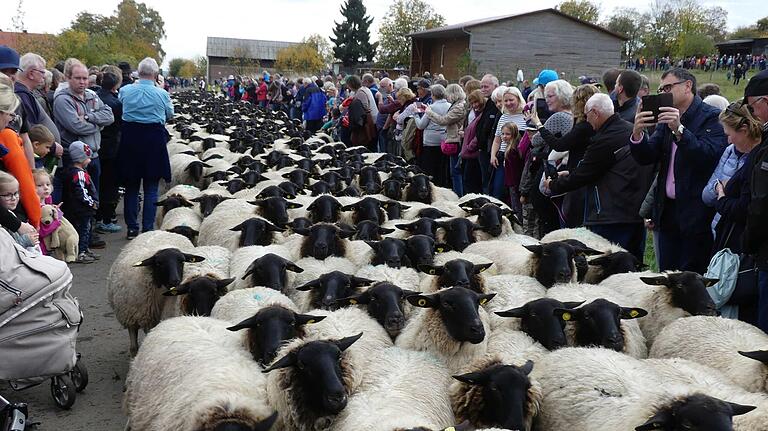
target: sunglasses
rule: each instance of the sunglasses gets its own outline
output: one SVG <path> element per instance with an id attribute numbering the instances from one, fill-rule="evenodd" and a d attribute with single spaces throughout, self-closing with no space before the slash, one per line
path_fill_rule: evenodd
<path id="1" fill-rule="evenodd" d="M 658 93 L 666 93 L 670 92 L 672 88 L 676 85 L 686 82 L 688 80 L 682 80 L 672 83 L 668 84 L 658 87 L 657 92 Z"/>
<path id="2" fill-rule="evenodd" d="M 746 97 L 742 100 L 741 105 L 742 106 L 747 105 L 747 110 L 751 113 L 749 114 L 754 114 L 754 105 L 755 105 L 761 101 L 766 100 L 766 96 L 759 96 L 753 103 L 749 104 Z"/>

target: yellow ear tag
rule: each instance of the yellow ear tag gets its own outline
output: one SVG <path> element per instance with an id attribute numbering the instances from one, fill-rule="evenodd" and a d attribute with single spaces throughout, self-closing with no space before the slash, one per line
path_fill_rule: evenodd
<path id="1" fill-rule="evenodd" d="M 308 321 L 307 320 L 306 324 L 311 324 L 315 323 L 315 320 L 313 319 Z"/>
<path id="2" fill-rule="evenodd" d="M 564 321 L 568 321 L 571 320 L 572 317 L 570 313 L 567 312 L 562 314 L 562 318 Z"/>
<path id="3" fill-rule="evenodd" d="M 630 316 L 630 317 L 634 318 L 638 316 L 640 313 L 636 310 L 631 310 L 629 314 Z"/>
<path id="4" fill-rule="evenodd" d="M 418 305 L 423 307 L 424 306 L 428 303 L 427 302 L 425 299 L 419 299 L 418 301 Z"/>
<path id="5" fill-rule="evenodd" d="M 449 427 L 444 430 L 445 431 L 455 431 L 455 427 Z"/>
<path id="6" fill-rule="evenodd" d="M 480 306 L 481 305 L 484 305 L 489 301 L 485 298 L 484 298 L 479 301 Z"/>
<path id="7" fill-rule="evenodd" d="M 351 305 L 355 305 L 358 304 L 358 301 L 354 299 L 350 299 L 349 302 Z"/>
<path id="8" fill-rule="evenodd" d="M 435 250 L 439 253 L 443 253 L 444 252 L 444 248 L 440 247 Z"/>
<path id="9" fill-rule="evenodd" d="M 433 269 L 432 268 L 429 272 L 430 275 L 435 275 L 436 273 L 437 272 Z"/>

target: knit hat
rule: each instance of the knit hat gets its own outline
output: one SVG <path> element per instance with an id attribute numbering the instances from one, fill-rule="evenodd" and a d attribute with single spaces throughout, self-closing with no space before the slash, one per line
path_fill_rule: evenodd
<path id="1" fill-rule="evenodd" d="M 0 69 L 19 69 L 20 57 L 17 51 L 5 45 L 0 45 Z"/>
<path id="2" fill-rule="evenodd" d="M 84 161 L 92 156 L 92 152 L 90 147 L 86 144 L 80 141 L 75 141 L 70 144 L 68 150 L 71 160 L 75 163 L 85 162 Z"/>
<path id="3" fill-rule="evenodd" d="M 538 85 L 546 86 L 547 83 L 560 79 L 556 71 L 548 69 L 543 69 L 540 73 L 538 77 Z"/>
<path id="4" fill-rule="evenodd" d="M 757 74 L 752 77 L 747 85 L 745 89 L 744 97 L 750 97 L 763 96 L 768 95 L 768 70 L 764 70 Z"/>

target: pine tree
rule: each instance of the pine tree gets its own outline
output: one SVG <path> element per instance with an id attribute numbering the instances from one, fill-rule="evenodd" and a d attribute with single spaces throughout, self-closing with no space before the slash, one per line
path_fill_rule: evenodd
<path id="1" fill-rule="evenodd" d="M 367 61 L 372 61 L 376 51 L 377 44 L 371 44 L 369 28 L 373 18 L 366 16 L 366 9 L 361 0 L 347 0 L 342 6 L 340 11 L 345 20 L 340 23 L 335 23 L 335 27 L 333 31 L 335 37 L 329 38 L 334 44 L 333 52 L 336 58 L 340 60 L 345 67 L 353 66 L 363 59 Z"/>

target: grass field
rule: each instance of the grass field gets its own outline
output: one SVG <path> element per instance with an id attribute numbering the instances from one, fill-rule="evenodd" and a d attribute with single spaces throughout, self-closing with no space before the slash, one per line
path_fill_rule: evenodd
<path id="1" fill-rule="evenodd" d="M 742 79 L 739 85 L 733 85 L 732 80 L 728 81 L 725 71 L 718 71 L 706 72 L 697 70 L 693 72 L 697 79 L 697 85 L 701 85 L 707 83 L 713 83 L 719 85 L 721 89 L 721 95 L 732 102 L 743 97 L 744 89 L 749 79 Z M 659 85 L 661 72 L 646 71 L 642 72 L 651 80 L 651 90 L 654 95 Z M 750 70 L 747 76 L 750 79 L 758 70 L 754 71 Z"/>

